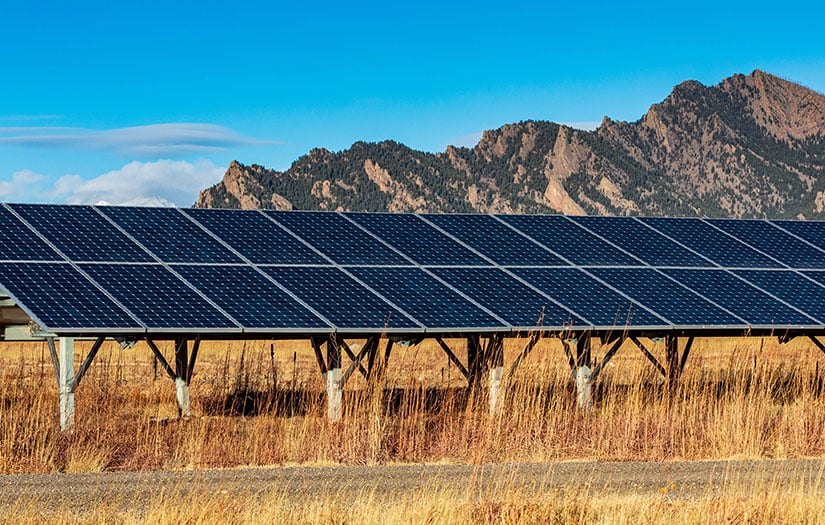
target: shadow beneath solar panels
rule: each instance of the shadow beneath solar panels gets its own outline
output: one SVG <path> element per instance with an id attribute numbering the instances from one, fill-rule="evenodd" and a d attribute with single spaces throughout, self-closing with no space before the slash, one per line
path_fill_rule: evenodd
<path id="1" fill-rule="evenodd" d="M 233 391 L 219 395 L 210 395 L 203 398 L 201 402 L 204 414 L 208 416 L 244 416 L 273 415 L 281 417 L 291 417 L 311 415 L 316 415 L 325 401 L 325 394 L 316 390 L 308 389 L 293 389 L 289 388 L 266 391 L 247 390 L 243 391 Z"/>

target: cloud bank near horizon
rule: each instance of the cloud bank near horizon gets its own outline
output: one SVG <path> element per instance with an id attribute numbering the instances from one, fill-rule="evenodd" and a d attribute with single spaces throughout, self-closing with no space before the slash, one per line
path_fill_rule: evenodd
<path id="1" fill-rule="evenodd" d="M 52 202 L 61 202 L 71 204 L 96 204 L 154 206 L 191 206 L 197 198 L 199 191 L 220 181 L 227 168 L 216 165 L 209 160 L 199 160 L 194 162 L 167 160 L 147 162 L 133 161 L 118 169 L 87 179 L 75 174 L 68 174 L 54 179 L 27 169 L 13 173 L 10 181 L 0 181 L 0 200 L 6 201 L 29 202 L 42 201 L 43 197 Z"/>

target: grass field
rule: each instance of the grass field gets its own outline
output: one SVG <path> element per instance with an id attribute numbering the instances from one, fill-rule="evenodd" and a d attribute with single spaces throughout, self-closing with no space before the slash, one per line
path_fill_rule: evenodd
<path id="1" fill-rule="evenodd" d="M 268 465 L 328 465 L 347 464 L 532 462 L 576 459 L 627 461 L 699 459 L 824 457 L 825 453 L 825 401 L 822 366 L 825 356 L 802 338 L 781 346 L 774 338 L 697 340 L 677 389 L 668 393 L 663 378 L 629 341 L 597 380 L 592 411 L 578 411 L 569 368 L 558 340 L 543 340 L 506 384 L 502 410 L 490 416 L 484 391 L 468 392 L 464 378 L 434 343 L 395 348 L 384 378 L 370 385 L 355 373 L 344 391 L 344 415 L 337 424 L 326 421 L 325 386 L 307 342 L 203 342 L 192 384 L 192 418 L 177 421 L 174 385 L 159 369 L 156 373 L 152 355 L 143 344 L 126 350 L 107 342 L 76 393 L 77 425 L 71 434 L 59 432 L 54 372 L 44 343 L 0 345 L 0 473 L 16 473 L 183 469 Z M 397 506 L 399 522 L 635 522 L 707 521 L 708 516 L 731 522 L 813 521 L 824 515 L 820 487 L 761 487 L 762 492 L 743 496 L 732 480 L 729 492 L 694 501 L 594 495 L 581 486 L 566 487 L 556 499 L 519 495 L 515 488 L 479 498 L 445 489 L 406 495 L 392 502 L 379 502 L 366 495 L 348 504 L 342 520 L 312 507 L 279 506 L 276 498 L 229 501 L 215 495 L 189 494 L 189 506 L 170 505 L 170 499 L 161 500 L 149 511 L 153 521 L 175 521 L 194 507 L 201 513 L 184 521 L 208 520 L 231 507 L 237 516 L 268 517 L 277 520 L 335 523 L 367 521 L 377 507 Z M 504 353 L 509 364 L 526 341 L 507 341 Z M 76 362 L 81 360 L 89 346 L 78 342 Z M 650 347 L 663 360 L 663 344 L 650 342 Z M 462 341 L 449 341 L 463 360 Z M 29 515 L 24 505 L 15 513 L 19 519 Z M 171 343 L 160 349 L 171 356 Z M 95 521 L 110 521 L 102 514 Z"/>

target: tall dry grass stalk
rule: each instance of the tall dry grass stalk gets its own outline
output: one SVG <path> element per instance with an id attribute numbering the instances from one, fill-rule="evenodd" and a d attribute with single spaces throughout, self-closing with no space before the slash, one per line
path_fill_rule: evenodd
<path id="1" fill-rule="evenodd" d="M 281 464 L 364 464 L 406 462 L 493 462 L 571 459 L 626 460 L 709 459 L 740 457 L 811 457 L 825 454 L 825 400 L 819 354 L 803 345 L 796 348 L 758 340 L 697 342 L 680 385 L 671 396 L 651 366 L 630 345 L 623 348 L 598 381 L 593 411 L 578 411 L 570 372 L 557 341 L 545 341 L 506 384 L 502 407 L 497 416 L 488 414 L 484 388 L 469 393 L 462 377 L 434 345 L 396 349 L 381 380 L 368 383 L 354 374 L 344 393 L 344 417 L 336 424 L 326 421 L 325 389 L 310 349 L 300 343 L 278 343 L 272 355 L 268 341 L 204 346 L 192 384 L 193 418 L 177 421 L 173 386 L 167 377 L 154 377 L 151 355 L 143 348 L 122 351 L 113 344 L 104 347 L 77 392 L 77 426 L 72 434 L 60 434 L 57 425 L 57 391 L 50 362 L 39 345 L 24 345 L 4 353 L 0 365 L 0 473 L 71 471 L 178 469 Z M 509 363 L 524 341 L 513 341 L 505 347 Z"/>

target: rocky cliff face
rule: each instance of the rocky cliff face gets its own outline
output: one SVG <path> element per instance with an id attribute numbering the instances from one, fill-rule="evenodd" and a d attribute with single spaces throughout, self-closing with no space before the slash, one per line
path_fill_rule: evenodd
<path id="1" fill-rule="evenodd" d="M 201 192 L 197 207 L 222 207 L 388 211 L 433 211 L 529 213 L 684 215 L 759 217 L 825 218 L 825 96 L 758 70 L 750 75 L 735 75 L 710 88 L 691 80 L 678 85 L 664 101 L 655 105 L 637 122 L 620 122 L 606 118 L 595 131 L 587 132 L 548 122 L 527 121 L 486 131 L 475 148 L 448 147 L 444 153 L 432 154 L 415 151 L 395 142 L 356 143 L 348 150 L 335 153 L 316 148 L 283 172 L 233 162 L 222 182 Z"/>

